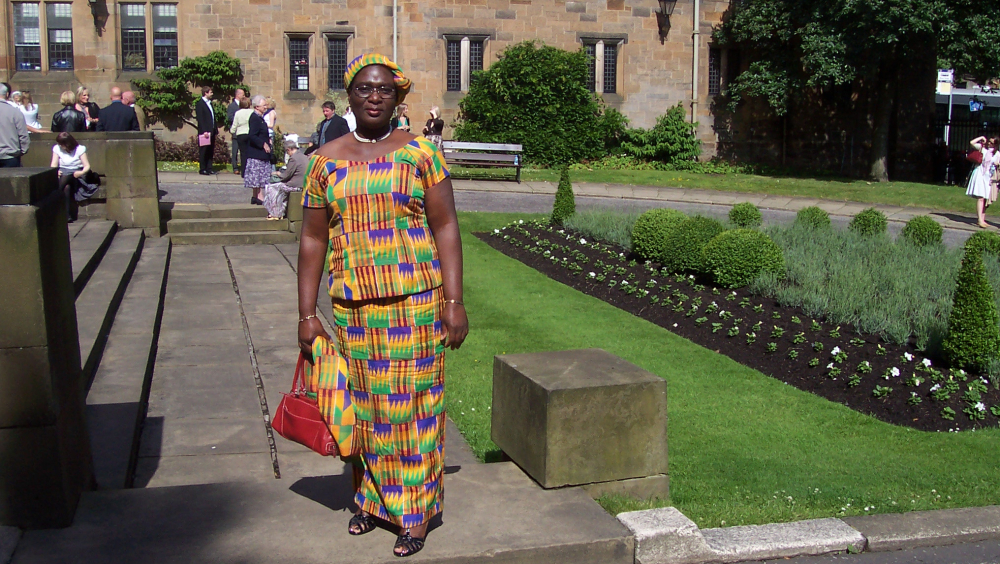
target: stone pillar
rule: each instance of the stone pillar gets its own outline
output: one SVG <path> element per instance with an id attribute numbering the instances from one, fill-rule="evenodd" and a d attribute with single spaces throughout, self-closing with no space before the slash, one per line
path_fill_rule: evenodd
<path id="1" fill-rule="evenodd" d="M 595 46 L 595 70 L 594 74 L 595 78 L 595 93 L 600 97 L 604 91 L 604 67 L 605 57 L 604 44 L 603 40 L 599 40 Z"/>
<path id="2" fill-rule="evenodd" d="M 0 280 L 5 296 L 0 302 L 0 524 L 33 529 L 70 526 L 82 491 L 92 486 L 92 467 L 88 435 L 83 413 L 85 406 L 66 211 L 59 193 L 56 169 L 22 168 L 0 170 L 0 254 L 3 258 Z"/>
<path id="3" fill-rule="evenodd" d="M 470 39 L 467 37 L 463 37 L 460 43 L 460 59 L 461 63 L 460 70 L 460 90 L 463 92 L 468 92 L 470 85 Z"/>

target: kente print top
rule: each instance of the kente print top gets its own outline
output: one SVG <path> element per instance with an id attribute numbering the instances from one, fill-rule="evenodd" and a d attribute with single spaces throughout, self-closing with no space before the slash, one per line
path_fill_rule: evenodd
<path id="1" fill-rule="evenodd" d="M 403 147 L 373 161 L 362 162 L 331 159 L 316 155 L 311 157 L 305 175 L 303 205 L 307 208 L 327 208 L 330 214 L 328 261 L 330 296 L 350 300 L 363 300 L 415 294 L 440 286 L 442 281 L 438 252 L 424 210 L 425 191 L 449 177 L 442 152 L 425 137 L 418 137 Z"/>

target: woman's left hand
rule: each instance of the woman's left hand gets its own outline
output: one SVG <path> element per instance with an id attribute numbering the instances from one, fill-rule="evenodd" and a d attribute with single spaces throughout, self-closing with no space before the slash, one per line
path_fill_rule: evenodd
<path id="1" fill-rule="evenodd" d="M 464 305 L 450 303 L 446 303 L 442 317 L 442 321 L 444 336 L 443 342 L 444 346 L 454 350 L 460 348 L 468 333 L 469 327 L 467 315 Z"/>
<path id="2" fill-rule="evenodd" d="M 75 178 L 79 178 L 83 177 L 85 173 L 82 171 L 77 171 L 72 173 Z"/>
<path id="3" fill-rule="evenodd" d="M 270 153 L 271 153 L 271 147 L 269 143 L 265 143 L 263 147 L 265 152 Z"/>

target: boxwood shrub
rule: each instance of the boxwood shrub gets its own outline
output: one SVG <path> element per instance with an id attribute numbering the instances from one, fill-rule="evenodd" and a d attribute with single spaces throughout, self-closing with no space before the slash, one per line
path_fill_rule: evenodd
<path id="1" fill-rule="evenodd" d="M 993 299 L 993 292 L 986 275 L 982 252 L 975 248 L 971 249 L 967 246 L 958 275 L 957 283 L 953 296 L 953 306 L 948 321 L 949 332 L 942 345 L 944 352 L 952 366 L 975 371 L 984 370 L 992 359 L 996 358 L 1000 349 L 1000 317 Z"/>
<path id="2" fill-rule="evenodd" d="M 872 207 L 859 212 L 851 221 L 849 225 L 849 229 L 863 236 L 869 237 L 885 233 L 887 229 L 887 218 L 883 213 Z"/>
<path id="3" fill-rule="evenodd" d="M 678 226 L 664 244 L 663 266 L 672 272 L 685 272 L 706 273 L 703 258 L 703 250 L 706 244 L 717 235 L 725 230 L 724 226 L 717 220 L 701 216 L 695 216 L 687 219 Z"/>
<path id="4" fill-rule="evenodd" d="M 749 202 L 742 202 L 733 206 L 728 215 L 730 222 L 739 227 L 746 228 L 759 227 L 762 222 L 762 216 L 757 206 Z"/>
<path id="5" fill-rule="evenodd" d="M 922 246 L 941 243 L 943 235 L 943 227 L 930 217 L 925 215 L 914 217 L 907 222 L 902 232 L 902 236 L 916 246 Z"/>
<path id="6" fill-rule="evenodd" d="M 817 206 L 810 206 L 802 209 L 797 213 L 795 223 L 815 229 L 827 228 L 830 227 L 831 223 L 828 213 Z"/>
<path id="7" fill-rule="evenodd" d="M 705 268 L 712 274 L 716 283 L 727 288 L 738 288 L 748 285 L 763 272 L 773 273 L 779 278 L 783 278 L 785 270 L 782 251 L 770 237 L 759 231 L 751 229 L 735 229 L 718 234 L 706 245 L 703 251 Z"/>
<path id="8" fill-rule="evenodd" d="M 666 242 L 677 227 L 687 219 L 686 215 L 678 210 L 657 208 L 646 211 L 638 219 L 632 229 L 632 251 L 645 259 L 663 263 L 666 250 Z"/>
<path id="9" fill-rule="evenodd" d="M 555 197 L 551 219 L 552 226 L 553 225 L 562 227 L 564 221 L 576 212 L 575 198 L 571 182 L 569 176 L 569 171 L 568 167 L 563 167 L 560 175 L 560 179 Z"/>

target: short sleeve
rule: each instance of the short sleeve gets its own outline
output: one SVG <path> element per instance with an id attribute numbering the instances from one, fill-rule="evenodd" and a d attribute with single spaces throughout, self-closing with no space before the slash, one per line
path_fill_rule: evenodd
<path id="1" fill-rule="evenodd" d="M 303 207 L 308 208 L 325 209 L 329 202 L 327 197 L 328 179 L 327 164 L 330 160 L 320 156 L 312 156 L 308 162 L 304 176 L 303 193 Z"/>
<path id="2" fill-rule="evenodd" d="M 450 177 L 443 154 L 437 146 L 429 141 L 422 140 L 421 144 L 426 156 L 421 162 L 419 167 L 421 184 L 425 191 Z"/>
<path id="3" fill-rule="evenodd" d="M 86 153 L 87 151 L 86 147 L 83 145 L 78 145 L 78 148 L 76 156 L 78 158 L 82 155 Z"/>

